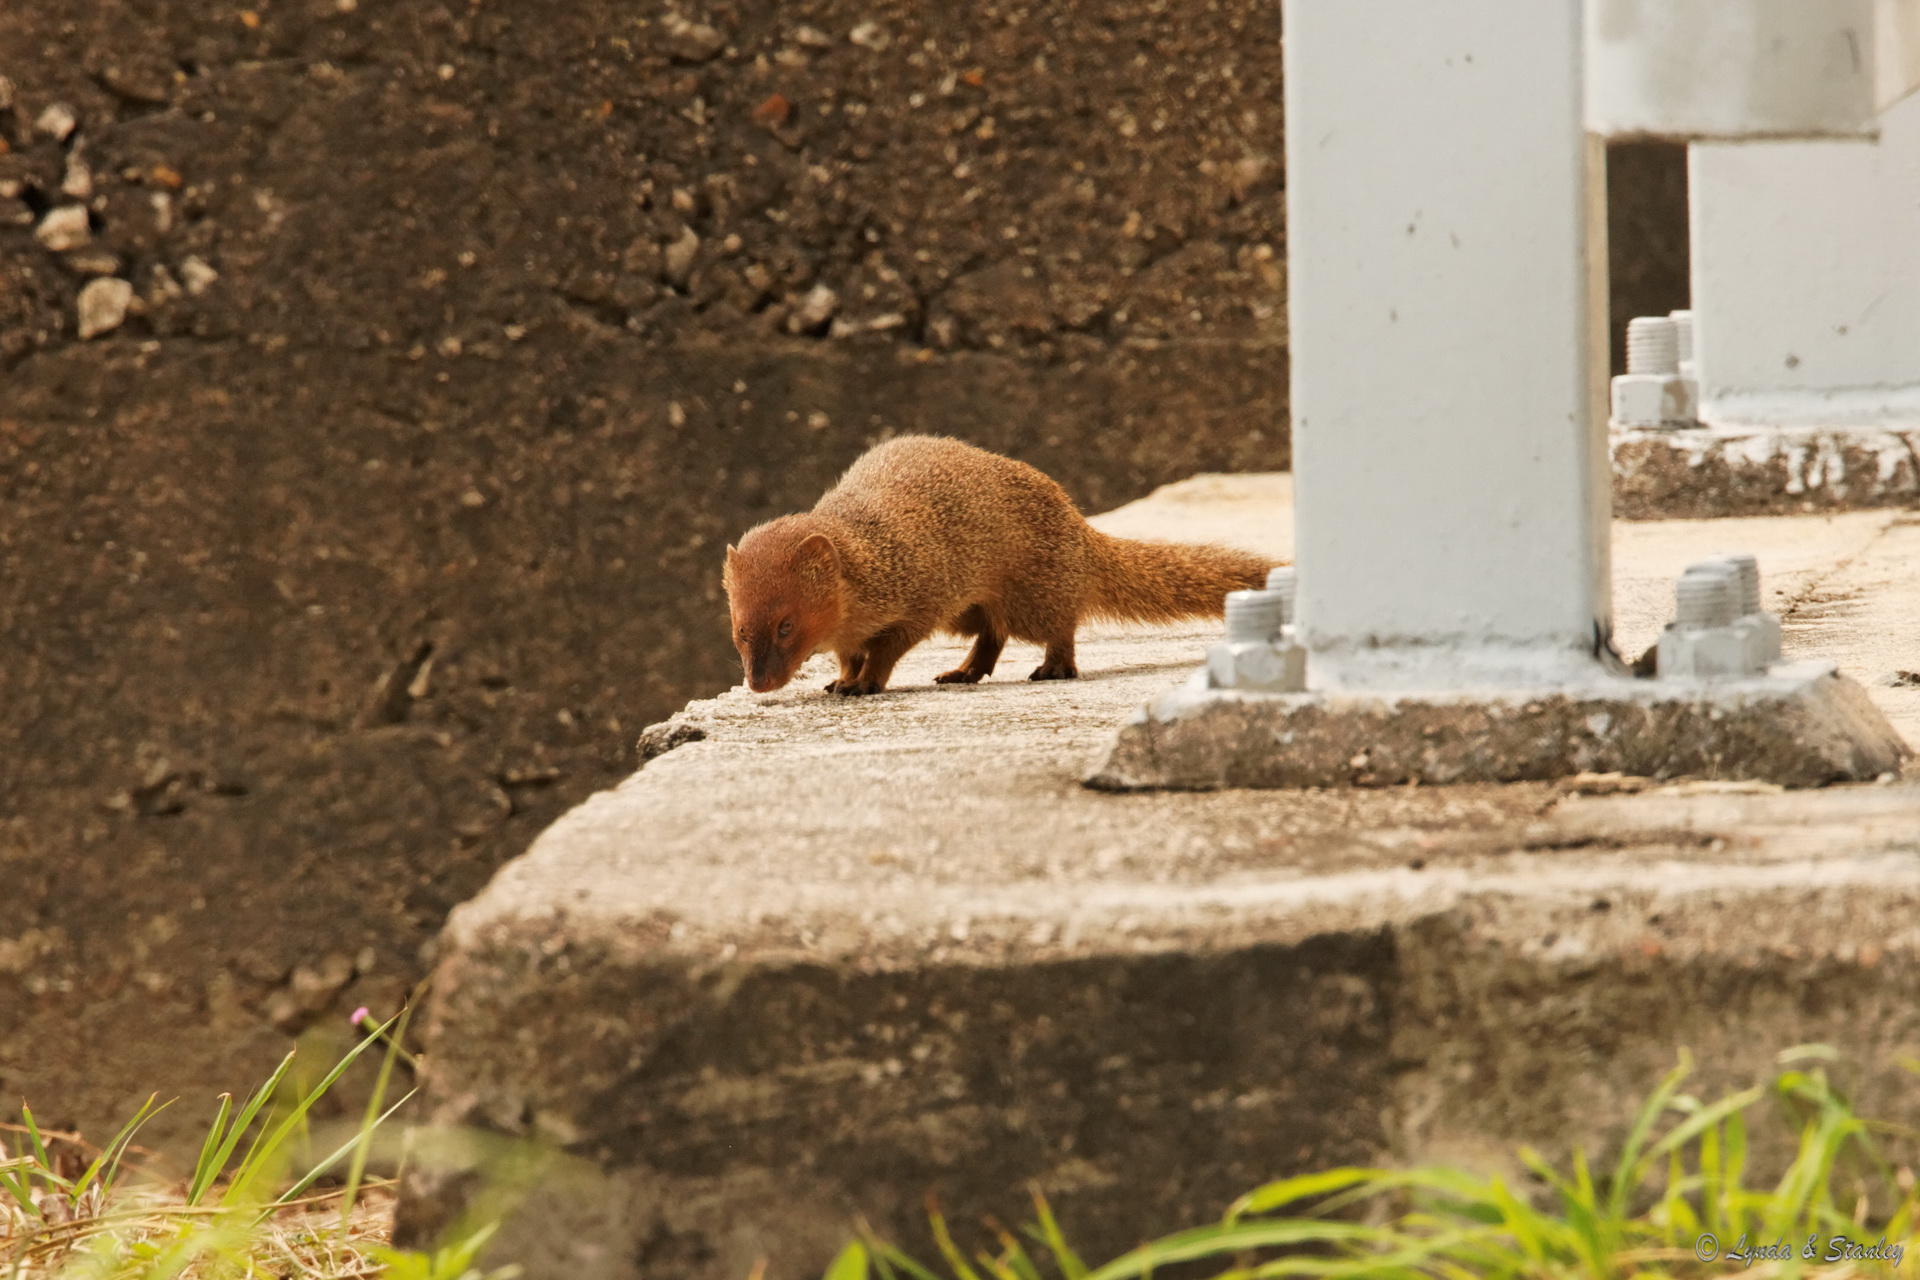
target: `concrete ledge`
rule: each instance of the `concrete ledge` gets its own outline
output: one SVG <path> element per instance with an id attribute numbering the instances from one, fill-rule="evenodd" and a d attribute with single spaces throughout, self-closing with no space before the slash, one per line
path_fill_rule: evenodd
<path id="1" fill-rule="evenodd" d="M 1089 1256 L 1206 1218 L 1258 1180 L 1350 1160 L 1501 1159 L 1518 1143 L 1602 1146 L 1683 1044 L 1701 1056 L 1703 1092 L 1766 1075 L 1780 1046 L 1820 1039 L 1853 1056 L 1847 1083 L 1880 1116 L 1920 1121 L 1894 1054 L 1920 1045 L 1905 997 L 1920 969 L 1920 787 L 1901 784 L 1765 794 L 1699 783 L 1616 799 L 1567 798 L 1549 783 L 1267 791 L 1098 793 L 1080 781 L 1123 718 L 1194 668 L 1215 626 L 1151 629 L 1089 628 L 1080 649 L 1082 680 L 1029 685 L 1024 652 L 1008 655 L 1011 676 L 968 687 L 933 684 L 963 647 L 939 642 L 910 653 L 887 694 L 851 701 L 823 695 L 824 664 L 773 696 L 734 691 L 695 703 L 644 736 L 640 772 L 568 813 L 448 923 L 427 1027 L 426 1114 L 484 1140 L 445 1163 L 409 1165 L 398 1234 L 422 1242 L 485 1195 L 488 1145 L 524 1142 L 562 1155 L 497 1242 L 535 1280 L 740 1280 L 763 1255 L 774 1279 L 817 1275 L 858 1214 L 923 1254 L 927 1190 L 972 1241 L 984 1213 L 1015 1225 L 1029 1212 L 1025 1181 L 1044 1188 Z M 1617 530 L 1621 635 L 1644 644 L 1664 620 L 1677 567 L 1727 543 L 1761 550 L 1785 599 L 1847 600 L 1846 610 L 1785 609 L 1789 644 L 1845 653 L 1848 672 L 1873 674 L 1906 655 L 1854 643 L 1910 635 L 1919 531 L 1860 516 L 1705 526 L 1634 525 Z M 1267 554 L 1286 556 L 1284 494 L 1262 477 L 1200 480 L 1098 522 L 1127 536 L 1201 538 L 1257 529 Z M 1911 724 L 1920 691 L 1875 686 L 1876 701 Z"/>
<path id="2" fill-rule="evenodd" d="M 1246 694 L 1184 685 L 1153 700 L 1121 729 L 1087 784 L 1098 789 L 1365 786 L 1549 779 L 1584 772 L 1616 772 L 1651 778 L 1746 778 L 1799 787 L 1872 779 L 1899 769 L 1908 749 L 1860 687 L 1823 662 L 1780 664 L 1766 677 L 1727 681 L 1619 680 L 1527 696 L 1504 694 Z"/>
<path id="3" fill-rule="evenodd" d="M 1628 519 L 1693 518 L 1920 505 L 1920 429 L 1856 427 L 1788 428 L 1726 426 L 1683 430 L 1616 430 L 1610 435 L 1616 516 Z"/>
<path id="4" fill-rule="evenodd" d="M 859 1217 L 925 1255 L 925 1195 L 934 1194 L 962 1233 L 986 1216 L 1021 1221 L 1029 1182 L 1045 1191 L 1089 1256 L 1205 1219 L 1261 1179 L 1344 1162 L 1507 1159 L 1516 1143 L 1603 1148 L 1682 1045 L 1696 1050 L 1706 1092 L 1765 1076 L 1780 1046 L 1822 1040 L 1848 1055 L 1842 1082 L 1887 1119 L 1920 1120 L 1899 1056 L 1920 1047 L 1920 1013 L 1906 996 L 1920 970 L 1920 789 L 1902 784 L 1793 795 L 1685 791 L 1559 803 L 1541 788 L 1352 793 L 1294 793 L 1270 816 L 1282 832 L 1230 874 L 1200 873 L 1177 852 L 1185 835 L 1139 811 L 1150 798 L 1087 797 L 1123 810 L 1134 837 L 1086 836 L 1080 815 L 1033 816 L 1005 845 L 1044 850 L 1051 868 L 1004 880 L 991 898 L 964 848 L 946 873 L 903 877 L 851 837 L 832 852 L 808 854 L 762 830 L 778 859 L 736 892 L 737 850 L 650 837 L 647 774 L 567 819 L 451 928 L 430 1030 L 432 1118 L 570 1155 L 509 1223 L 494 1258 L 521 1262 L 531 1280 L 738 1280 L 763 1256 L 777 1276 L 815 1275 Z M 402 1200 L 400 1238 L 423 1241 L 476 1199 L 486 1179 L 479 1163 L 412 1169 Z M 675 750 L 679 787 L 726 765 L 713 739 Z"/>

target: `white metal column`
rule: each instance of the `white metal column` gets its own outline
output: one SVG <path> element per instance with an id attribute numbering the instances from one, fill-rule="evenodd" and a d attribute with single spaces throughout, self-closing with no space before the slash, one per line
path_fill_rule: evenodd
<path id="1" fill-rule="evenodd" d="M 1285 0 L 1290 334 L 1300 636 L 1311 654 L 1310 687 L 1457 687 L 1594 677 L 1594 642 L 1609 629 L 1609 472 L 1604 433 L 1604 152 L 1584 129 L 1581 0 Z"/>
<path id="2" fill-rule="evenodd" d="M 1716 425 L 1920 427 L 1920 94 L 1884 111 L 1879 141 L 1701 142 L 1690 147 L 1692 286 L 1702 421 Z"/>

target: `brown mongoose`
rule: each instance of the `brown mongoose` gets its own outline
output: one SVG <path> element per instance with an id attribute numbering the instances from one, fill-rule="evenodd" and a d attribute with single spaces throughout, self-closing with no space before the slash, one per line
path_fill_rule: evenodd
<path id="1" fill-rule="evenodd" d="M 1087 617 L 1150 622 L 1222 614 L 1227 591 L 1262 586 L 1271 563 L 1258 555 L 1219 547 L 1137 541 L 1114 538 L 1090 527 L 1060 485 L 1032 466 L 951 439 L 911 435 L 883 442 L 859 458 L 809 513 L 784 516 L 757 526 L 726 550 L 724 575 L 734 637 L 750 690 L 763 693 L 782 688 L 812 654 L 830 648 L 841 667 L 828 692 L 852 696 L 883 691 L 899 658 L 938 629 L 974 638 L 963 665 L 936 678 L 942 683 L 975 683 L 990 674 L 1009 637 L 1044 645 L 1044 659 L 1030 680 L 1075 678 L 1075 629 Z"/>

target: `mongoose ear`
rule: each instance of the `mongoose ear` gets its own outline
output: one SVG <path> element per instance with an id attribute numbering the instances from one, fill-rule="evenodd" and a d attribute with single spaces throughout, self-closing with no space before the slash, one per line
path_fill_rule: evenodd
<path id="1" fill-rule="evenodd" d="M 804 577 L 825 576 L 838 576 L 839 564 L 837 552 L 831 540 L 824 534 L 816 533 L 800 542 L 793 553 L 793 566 L 796 573 Z"/>
<path id="2" fill-rule="evenodd" d="M 740 557 L 736 546 L 730 544 L 726 547 L 723 571 L 723 585 L 730 588 L 735 578 L 735 567 Z"/>

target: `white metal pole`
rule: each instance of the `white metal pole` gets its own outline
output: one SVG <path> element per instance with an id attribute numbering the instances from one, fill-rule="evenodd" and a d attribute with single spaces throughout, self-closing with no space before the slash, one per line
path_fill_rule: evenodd
<path id="1" fill-rule="evenodd" d="M 1878 142 L 1827 141 L 1695 143 L 1690 149 L 1692 284 L 1702 419 L 1712 425 L 1920 427 L 1920 93 L 1885 110 Z"/>
<path id="2" fill-rule="evenodd" d="M 1300 625 L 1312 687 L 1466 687 L 1593 676 L 1595 640 L 1610 628 L 1609 475 L 1604 429 L 1604 151 L 1584 128 L 1581 0 L 1284 0 L 1290 340 Z"/>

